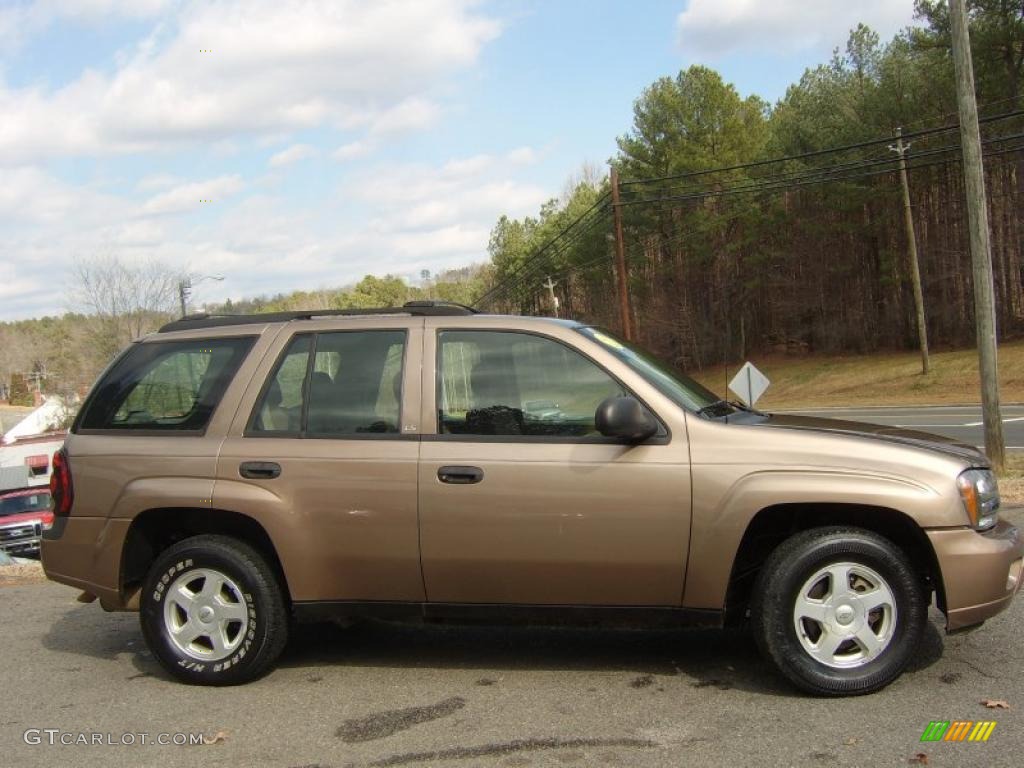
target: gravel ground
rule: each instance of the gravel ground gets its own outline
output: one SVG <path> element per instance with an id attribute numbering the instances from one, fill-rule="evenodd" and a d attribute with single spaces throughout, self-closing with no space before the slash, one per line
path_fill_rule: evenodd
<path id="1" fill-rule="evenodd" d="M 12 565 L 0 566 L 0 587 L 15 586 L 44 583 L 46 578 L 38 561 L 28 563 L 17 563 Z"/>

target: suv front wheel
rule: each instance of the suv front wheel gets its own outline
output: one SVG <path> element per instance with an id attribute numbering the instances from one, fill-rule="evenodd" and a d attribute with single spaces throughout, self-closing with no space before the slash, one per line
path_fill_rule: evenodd
<path id="1" fill-rule="evenodd" d="M 148 647 L 168 673 L 186 682 L 209 685 L 229 685 L 247 682 L 264 672 L 278 657 L 287 642 L 288 623 L 285 601 L 275 573 L 259 553 L 244 542 L 218 535 L 202 535 L 186 539 L 170 547 L 158 556 L 145 581 L 140 604 L 141 627 Z"/>
<path id="2" fill-rule="evenodd" d="M 890 541 L 871 532 L 854 528 L 819 528 L 796 534 L 778 547 L 765 562 L 756 585 L 750 612 L 755 638 L 763 653 L 789 680 L 803 690 L 822 695 L 852 695 L 868 693 L 885 687 L 903 672 L 920 640 L 927 620 L 926 594 L 905 553 Z"/>

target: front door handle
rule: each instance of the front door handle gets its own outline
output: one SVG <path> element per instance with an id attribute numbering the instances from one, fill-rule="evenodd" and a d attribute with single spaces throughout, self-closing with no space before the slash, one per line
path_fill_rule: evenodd
<path id="1" fill-rule="evenodd" d="M 239 473 L 243 478 L 252 479 L 274 479 L 281 475 L 281 467 L 277 462 L 249 461 L 240 463 Z"/>
<path id="2" fill-rule="evenodd" d="M 473 484 L 481 482 L 484 476 L 483 470 L 477 467 L 469 466 L 444 466 L 438 469 L 437 475 L 439 480 L 444 483 L 453 484 Z"/>

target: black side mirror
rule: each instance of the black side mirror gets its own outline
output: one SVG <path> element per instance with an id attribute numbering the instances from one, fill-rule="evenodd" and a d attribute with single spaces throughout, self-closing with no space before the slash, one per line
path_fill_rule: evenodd
<path id="1" fill-rule="evenodd" d="M 640 443 L 650 438 L 658 432 L 658 421 L 636 398 L 624 396 L 608 397 L 601 402 L 595 413 L 595 426 L 602 435 L 619 439 L 633 443 Z"/>

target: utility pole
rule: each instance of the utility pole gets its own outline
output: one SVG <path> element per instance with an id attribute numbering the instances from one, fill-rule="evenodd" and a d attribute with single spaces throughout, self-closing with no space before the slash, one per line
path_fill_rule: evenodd
<path id="1" fill-rule="evenodd" d="M 628 290 L 628 276 L 625 261 L 625 250 L 622 225 L 618 173 L 616 168 L 612 164 L 610 174 L 610 181 L 616 252 L 616 270 L 618 278 L 618 284 L 619 302 L 623 335 L 628 342 L 634 340 L 630 302 Z"/>
<path id="2" fill-rule="evenodd" d="M 930 365 L 926 321 L 917 247 L 911 203 L 905 154 L 911 144 L 904 144 L 902 138 L 902 128 L 897 127 L 896 132 L 896 145 L 888 147 L 899 155 L 899 162 L 909 263 L 912 284 L 919 344 L 922 361 L 922 374 L 929 374 Z"/>
<path id="3" fill-rule="evenodd" d="M 185 277 L 178 281 L 178 288 L 180 307 L 181 317 L 183 318 L 187 316 L 187 306 L 191 285 L 191 281 L 189 277 Z"/>
<path id="4" fill-rule="evenodd" d="M 559 317 L 559 300 L 554 291 L 554 289 L 557 284 L 548 276 L 546 282 L 541 285 L 548 290 L 551 303 L 555 317 Z"/>
<path id="5" fill-rule="evenodd" d="M 181 315 L 183 317 L 187 316 L 188 312 L 188 301 L 190 297 L 193 286 L 206 280 L 211 280 L 219 282 L 224 280 L 224 276 L 220 275 L 197 275 L 193 273 L 187 274 L 178 281 L 178 291 Z"/>
<path id="6" fill-rule="evenodd" d="M 955 69 L 970 246 L 972 265 L 977 338 L 981 384 L 981 394 L 986 453 L 996 472 L 1002 471 L 1004 465 L 1005 451 L 1000 406 L 996 333 L 994 287 L 980 137 L 965 0 L 949 0 L 952 48 Z"/>

